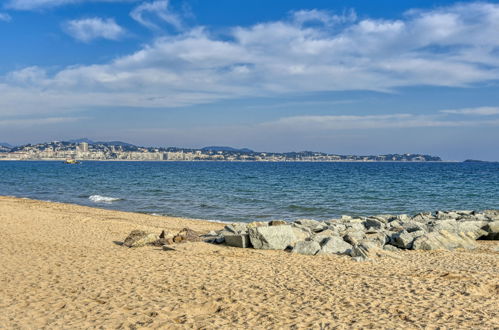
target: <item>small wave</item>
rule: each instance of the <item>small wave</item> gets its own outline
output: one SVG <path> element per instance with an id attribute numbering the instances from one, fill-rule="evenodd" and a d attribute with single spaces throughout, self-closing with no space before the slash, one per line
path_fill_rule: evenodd
<path id="1" fill-rule="evenodd" d="M 122 200 L 121 198 L 117 198 L 105 196 L 97 195 L 92 195 L 88 197 L 89 200 L 95 203 L 111 203 L 113 202 Z"/>

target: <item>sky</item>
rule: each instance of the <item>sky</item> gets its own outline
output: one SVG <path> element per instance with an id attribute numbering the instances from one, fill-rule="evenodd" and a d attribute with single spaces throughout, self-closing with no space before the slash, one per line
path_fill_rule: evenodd
<path id="1" fill-rule="evenodd" d="M 437 155 L 447 160 L 479 159 L 499 161 L 499 2 L 408 0 L 404 1 L 336 0 L 237 0 L 0 0 L 0 141 L 15 145 L 86 137 L 95 140 L 120 140 L 144 146 L 174 146 L 192 148 L 214 145 L 224 145 L 276 152 L 311 150 L 340 154 L 420 153 Z"/>

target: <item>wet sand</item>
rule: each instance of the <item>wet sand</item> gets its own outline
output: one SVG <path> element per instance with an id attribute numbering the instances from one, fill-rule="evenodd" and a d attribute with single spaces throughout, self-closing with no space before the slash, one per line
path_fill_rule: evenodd
<path id="1" fill-rule="evenodd" d="M 203 221 L 121 212 L 71 205 L 5 197 L 0 197 L 0 328 L 16 329 L 143 328 L 315 328 L 319 329 L 382 328 L 415 328 L 490 329 L 499 328 L 499 245 L 498 241 L 480 242 L 480 247 L 473 251 L 407 251 L 395 253 L 366 262 L 356 262 L 345 256 L 302 256 L 280 251 L 241 249 L 203 243 L 178 244 L 174 252 L 151 246 L 131 249 L 119 245 L 131 230 L 142 229 L 159 233 L 163 229 L 174 232 L 186 227 L 203 232 L 221 228 L 221 224 Z"/>

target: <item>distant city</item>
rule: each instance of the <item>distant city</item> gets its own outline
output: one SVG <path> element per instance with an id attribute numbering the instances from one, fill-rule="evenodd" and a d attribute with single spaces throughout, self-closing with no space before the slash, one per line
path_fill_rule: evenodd
<path id="1" fill-rule="evenodd" d="M 279 153 L 273 152 L 258 152 L 248 149 L 240 149 L 216 146 L 195 149 L 172 147 L 142 147 L 120 141 L 96 142 L 86 139 L 61 141 L 13 146 L 6 144 L 0 144 L 0 160 L 65 160 L 70 159 L 79 160 L 154 161 L 255 161 L 278 162 L 314 161 L 327 162 L 352 161 L 366 162 L 387 161 L 414 162 L 424 162 L 429 161 L 436 162 L 441 161 L 441 157 L 419 154 L 392 154 L 359 156 L 361 155 L 340 155 L 309 151 Z"/>

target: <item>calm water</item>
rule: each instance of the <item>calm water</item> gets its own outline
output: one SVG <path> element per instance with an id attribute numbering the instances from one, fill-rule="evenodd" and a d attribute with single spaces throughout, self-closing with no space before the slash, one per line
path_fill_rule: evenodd
<path id="1" fill-rule="evenodd" d="M 85 162 L 79 165 L 66 165 L 61 162 L 0 162 L 0 194 L 54 201 L 66 202 L 112 209 L 225 221 L 243 221 L 304 218 L 326 219 L 344 214 L 353 215 L 370 215 L 382 213 L 409 213 L 441 209 L 476 209 L 499 208 L 499 163 L 229 163 L 207 162 Z"/>

